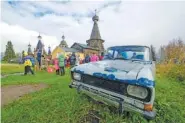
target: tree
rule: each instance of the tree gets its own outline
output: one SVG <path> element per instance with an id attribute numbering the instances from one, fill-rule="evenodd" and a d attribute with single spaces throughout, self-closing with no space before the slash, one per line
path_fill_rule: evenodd
<path id="1" fill-rule="evenodd" d="M 158 55 L 159 53 L 160 62 L 164 62 L 166 57 L 165 54 L 165 46 L 160 46 L 159 51 Z"/>
<path id="2" fill-rule="evenodd" d="M 18 52 L 14 55 L 16 55 L 16 58 L 20 58 L 22 55 L 22 54 Z"/>
<path id="3" fill-rule="evenodd" d="M 180 38 L 178 39 L 174 39 L 171 41 L 169 43 L 165 48 L 165 53 L 168 61 L 169 59 L 169 61 L 172 60 L 177 59 L 179 61 L 183 61 L 185 58 L 185 44 Z"/>
<path id="4" fill-rule="evenodd" d="M 151 50 L 152 60 L 155 61 L 156 61 L 156 54 L 155 47 L 152 45 L 150 46 Z"/>
<path id="5" fill-rule="evenodd" d="M 10 41 L 8 41 L 6 46 L 5 55 L 3 59 L 5 61 L 9 61 L 11 59 L 16 57 L 13 47 L 12 42 Z"/>

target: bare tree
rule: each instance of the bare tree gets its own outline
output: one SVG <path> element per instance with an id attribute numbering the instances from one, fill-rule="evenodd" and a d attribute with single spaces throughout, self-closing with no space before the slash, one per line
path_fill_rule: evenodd
<path id="1" fill-rule="evenodd" d="M 150 46 L 151 50 L 152 60 L 155 61 L 156 61 L 156 54 L 155 47 L 152 45 Z"/>

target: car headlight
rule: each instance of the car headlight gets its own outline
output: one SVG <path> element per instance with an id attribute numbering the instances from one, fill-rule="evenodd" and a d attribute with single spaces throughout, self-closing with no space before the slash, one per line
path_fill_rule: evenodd
<path id="1" fill-rule="evenodd" d="M 138 86 L 130 85 L 128 85 L 127 88 L 127 93 L 132 96 L 139 97 L 137 98 L 145 99 L 148 95 L 148 90 L 146 88 Z"/>
<path id="2" fill-rule="evenodd" d="M 73 74 L 73 78 L 76 80 L 81 80 L 81 74 L 77 73 L 74 72 Z"/>

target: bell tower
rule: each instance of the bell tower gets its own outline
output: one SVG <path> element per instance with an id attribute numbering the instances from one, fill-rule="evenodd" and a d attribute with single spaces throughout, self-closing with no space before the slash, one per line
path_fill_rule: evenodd
<path id="1" fill-rule="evenodd" d="M 61 47 L 68 47 L 66 40 L 65 42 L 65 37 L 63 33 L 62 40 L 59 45 Z"/>
<path id="2" fill-rule="evenodd" d="M 101 37 L 98 25 L 99 17 L 99 15 L 98 17 L 95 9 L 95 14 L 92 18 L 92 19 L 94 22 L 94 23 L 91 34 L 90 39 L 86 41 L 88 46 L 93 47 L 91 48 L 95 48 L 99 50 L 99 54 L 100 53 L 104 52 L 104 44 L 103 46 L 104 41 Z"/>

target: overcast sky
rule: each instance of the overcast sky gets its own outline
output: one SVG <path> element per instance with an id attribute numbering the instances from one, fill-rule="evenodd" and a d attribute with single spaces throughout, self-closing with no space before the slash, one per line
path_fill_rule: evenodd
<path id="1" fill-rule="evenodd" d="M 75 1 L 53 2 L 11 2 L 5 1 L 7 2 L 1 2 L 1 19 L 0 23 L 1 27 L 1 50 L 5 52 L 5 46 L 8 40 L 11 40 L 14 46 L 15 51 L 19 52 L 23 50 L 27 50 L 27 46 L 29 42 L 32 46 L 32 50 L 35 47 L 38 41 L 37 38 L 39 31 L 43 38 L 43 42 L 47 51 L 49 45 L 54 49 L 60 43 L 62 34 L 64 33 L 68 44 L 70 47 L 74 42 L 85 43 L 90 37 L 93 24 L 92 17 L 94 14 L 94 10 L 97 9 L 97 13 L 100 19 L 98 23 L 102 39 L 106 40 L 104 44 L 105 48 L 109 47 L 109 46 L 134 44 L 139 45 L 149 45 L 153 44 L 157 49 L 161 45 L 165 45 L 171 40 L 179 37 L 183 40 L 185 40 L 185 2 L 163 2 L 159 1 L 153 2 L 123 1 L 103 1 L 85 2 Z"/>

